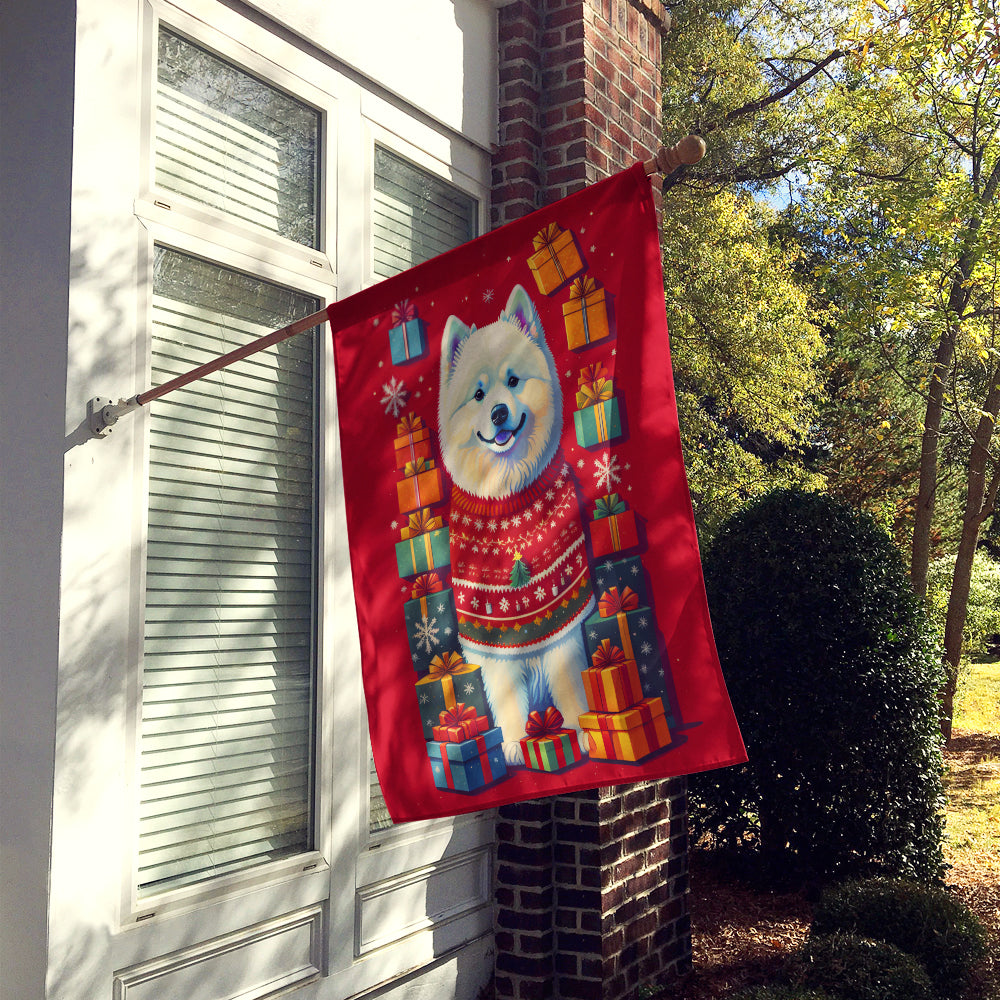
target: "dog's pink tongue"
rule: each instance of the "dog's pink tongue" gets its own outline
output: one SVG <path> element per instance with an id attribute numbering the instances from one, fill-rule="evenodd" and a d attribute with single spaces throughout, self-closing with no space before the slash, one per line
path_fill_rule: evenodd
<path id="1" fill-rule="evenodd" d="M 507 430 L 502 430 L 497 433 L 495 437 L 495 442 L 500 445 L 503 445 L 507 443 L 513 435 L 511 431 Z"/>

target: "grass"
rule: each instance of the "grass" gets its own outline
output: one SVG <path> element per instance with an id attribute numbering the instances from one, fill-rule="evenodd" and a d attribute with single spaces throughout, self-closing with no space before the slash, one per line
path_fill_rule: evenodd
<path id="1" fill-rule="evenodd" d="M 961 675 L 956 701 L 953 737 L 946 749 L 947 837 L 944 854 L 950 866 L 945 884 L 983 920 L 991 937 L 992 954 L 980 969 L 968 995 L 976 1000 L 1000 1000 L 1000 661 L 975 663 Z M 666 985 L 658 1000 L 723 1000 L 744 987 L 773 981 L 790 953 L 806 940 L 811 922 L 811 893 L 806 889 L 781 894 L 745 884 L 724 867 L 711 849 L 691 851 L 691 908 L 694 968 L 683 980 Z"/>

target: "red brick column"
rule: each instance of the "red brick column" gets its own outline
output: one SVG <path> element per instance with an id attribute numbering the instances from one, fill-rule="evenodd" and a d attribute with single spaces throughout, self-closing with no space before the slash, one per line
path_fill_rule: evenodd
<path id="1" fill-rule="evenodd" d="M 502 807 L 497 824 L 496 929 L 496 996 L 513 1000 L 622 1000 L 640 985 L 676 976 L 690 967 L 691 949 L 687 899 L 687 804 L 684 778 L 613 788 Z M 669 20 L 661 0 L 515 0 L 499 8 L 499 137 L 493 160 L 492 222 L 499 226 L 652 155 L 661 141 L 659 118 L 661 45 Z"/>

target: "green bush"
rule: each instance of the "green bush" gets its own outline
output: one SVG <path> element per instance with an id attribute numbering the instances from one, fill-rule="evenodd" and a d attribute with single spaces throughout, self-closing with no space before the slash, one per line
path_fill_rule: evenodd
<path id="1" fill-rule="evenodd" d="M 720 846 L 752 849 L 757 866 L 811 877 L 886 874 L 932 880 L 943 873 L 943 794 L 937 694 L 944 675 L 922 603 L 915 597 L 899 556 L 888 536 L 867 516 L 828 496 L 780 489 L 744 509 L 724 525 L 705 555 L 705 577 L 715 634 L 728 687 L 748 750 L 749 764 L 695 776 L 690 783 L 694 834 L 711 833 Z"/>
<path id="2" fill-rule="evenodd" d="M 812 931 L 814 935 L 848 932 L 890 943 L 918 959 L 926 969 L 939 995 L 943 997 L 960 997 L 973 967 L 987 955 L 986 935 L 981 923 L 967 907 L 942 888 L 923 886 L 902 879 L 873 879 L 827 888 L 815 909 Z"/>
<path id="3" fill-rule="evenodd" d="M 836 996 L 838 1000 L 933 1000 L 934 995 L 929 975 L 918 960 L 890 944 L 847 934 L 838 934 L 811 938 L 798 958 L 793 974 L 799 985 L 809 988 L 821 988 Z"/>
<path id="4" fill-rule="evenodd" d="M 734 996 L 732 1000 L 838 1000 L 840 999 L 820 989 L 805 989 L 797 987 L 784 985 L 771 985 L 754 987 L 740 992 Z"/>

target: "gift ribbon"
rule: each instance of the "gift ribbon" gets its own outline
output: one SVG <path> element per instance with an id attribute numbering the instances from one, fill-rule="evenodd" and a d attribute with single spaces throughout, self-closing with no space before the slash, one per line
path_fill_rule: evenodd
<path id="1" fill-rule="evenodd" d="M 552 223 L 544 229 L 539 231 L 533 238 L 533 246 L 536 251 L 547 250 L 556 269 L 561 283 L 567 279 L 553 244 L 562 235 L 563 231 L 556 223 Z"/>
<path id="2" fill-rule="evenodd" d="M 428 508 L 422 508 L 416 512 L 409 514 L 408 521 L 407 530 L 409 537 L 414 537 L 437 529 L 443 527 L 443 519 L 439 516 L 432 516 Z"/>
<path id="3" fill-rule="evenodd" d="M 526 724 L 526 734 L 530 737 L 552 736 L 564 727 L 564 719 L 561 713 L 553 706 L 548 706 L 545 711 L 544 715 L 535 710 L 530 712 Z"/>
<path id="4" fill-rule="evenodd" d="M 434 468 L 433 461 L 425 458 L 419 458 L 414 461 L 407 462 L 404 468 L 404 476 L 411 477 L 423 472 L 432 470 Z"/>
<path id="5" fill-rule="evenodd" d="M 413 581 L 412 588 L 412 596 L 414 600 L 422 597 L 426 598 L 429 594 L 440 592 L 444 589 L 443 583 L 437 573 L 423 573 Z"/>
<path id="6" fill-rule="evenodd" d="M 623 514 L 627 509 L 627 505 L 617 493 L 611 493 L 598 498 L 595 502 L 594 520 L 614 515 Z"/>
<path id="7" fill-rule="evenodd" d="M 453 708 L 449 708 L 439 713 L 439 725 L 431 728 L 435 739 L 445 742 L 460 742 L 478 736 L 481 730 L 479 723 L 480 718 L 473 706 L 467 706 L 463 703 L 457 703 Z"/>
<path id="8" fill-rule="evenodd" d="M 431 533 L 423 533 L 423 534 L 404 540 L 408 541 L 410 552 L 411 560 L 414 570 L 418 569 L 419 560 L 417 554 L 418 550 L 415 544 L 419 541 L 423 540 L 423 548 L 426 564 L 429 567 L 434 565 L 434 560 L 432 544 L 432 537 Z"/>
<path id="9" fill-rule="evenodd" d="M 612 644 L 610 639 L 604 638 L 591 657 L 594 668 L 605 669 L 626 663 L 626 658 L 622 649 Z"/>
<path id="10" fill-rule="evenodd" d="M 606 378 L 600 378 L 593 381 L 582 382 L 576 394 L 577 398 L 578 408 L 597 404 L 611 399 L 613 395 L 613 381 Z"/>
<path id="11" fill-rule="evenodd" d="M 449 651 L 442 654 L 436 655 L 431 661 L 429 667 L 429 677 L 440 681 L 446 707 L 451 709 L 456 707 L 457 701 L 455 694 L 453 674 L 460 672 L 462 668 L 467 666 L 461 654 L 453 651 Z"/>
<path id="12" fill-rule="evenodd" d="M 572 300 L 578 298 L 582 299 L 598 290 L 597 282 L 593 277 L 585 276 L 575 280 L 570 287 L 569 296 Z"/>
<path id="13" fill-rule="evenodd" d="M 585 366 L 580 370 L 578 378 L 578 386 L 582 387 L 585 384 L 591 384 L 603 379 L 609 378 L 606 366 L 603 362 L 598 362 Z"/>
<path id="14" fill-rule="evenodd" d="M 391 317 L 393 326 L 411 321 L 416 317 L 417 313 L 415 305 L 409 299 L 405 299 L 392 308 Z"/>
<path id="15" fill-rule="evenodd" d="M 397 436 L 410 435 L 414 434 L 425 427 L 422 417 L 411 412 L 397 424 Z"/>
<path id="16" fill-rule="evenodd" d="M 598 607 L 600 617 L 616 617 L 623 651 L 627 659 L 635 659 L 628 625 L 626 612 L 637 609 L 639 605 L 638 595 L 626 586 L 620 595 L 616 587 L 605 592 L 599 600 Z"/>

